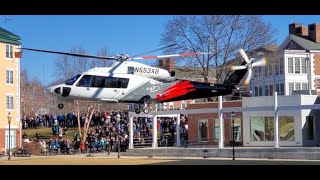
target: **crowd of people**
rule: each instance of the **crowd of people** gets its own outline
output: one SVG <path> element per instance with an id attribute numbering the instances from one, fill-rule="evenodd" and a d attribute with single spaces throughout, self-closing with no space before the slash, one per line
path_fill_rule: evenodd
<path id="1" fill-rule="evenodd" d="M 112 151 L 117 151 L 119 147 L 121 152 L 125 152 L 129 145 L 129 122 L 128 111 L 124 111 L 95 112 L 92 117 L 91 124 L 91 128 L 86 135 L 85 139 L 81 138 L 77 131 L 71 132 L 73 135 L 73 140 L 66 139 L 63 137 L 70 127 L 78 127 L 78 120 L 76 114 L 72 112 L 65 114 L 49 114 L 34 116 L 27 115 L 22 117 L 22 129 L 39 128 L 51 128 L 54 137 L 47 141 L 42 140 L 36 135 L 39 142 L 40 146 L 43 151 L 47 150 L 51 152 L 59 150 L 62 153 L 67 153 L 71 149 L 76 150 L 82 153 L 88 153 Z M 146 140 L 152 141 L 152 132 L 153 127 L 152 122 L 152 118 L 139 117 L 133 119 L 134 144 L 146 144 L 147 146 Z M 159 117 L 157 123 L 159 144 L 168 146 L 173 144 L 168 143 L 168 139 L 175 141 L 177 120 L 176 118 L 168 117 Z M 181 116 L 180 131 L 180 136 L 183 142 L 187 137 L 187 132 L 188 128 L 187 123 L 187 119 L 185 116 Z M 86 120 L 86 113 L 80 113 L 80 124 L 82 128 Z M 117 121 L 117 116 L 121 115 L 119 123 Z"/>

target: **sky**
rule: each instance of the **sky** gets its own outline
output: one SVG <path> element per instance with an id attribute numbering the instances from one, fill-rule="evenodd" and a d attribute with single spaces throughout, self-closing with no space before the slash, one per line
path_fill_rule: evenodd
<path id="1" fill-rule="evenodd" d="M 159 43 L 166 24 L 173 16 L 167 15 L 7 15 L 9 16 L 0 15 L 0 27 L 1 27 L 21 37 L 22 47 L 57 51 L 68 52 L 75 47 L 83 47 L 88 54 L 96 55 L 99 50 L 105 47 L 109 50 L 110 55 L 123 53 L 125 54 L 134 55 L 154 50 L 160 48 Z M 46 85 L 55 80 L 55 67 L 54 62 L 60 56 L 56 54 L 43 53 L 28 51 L 24 51 L 21 61 L 21 69 L 27 69 L 29 77 L 28 79 L 37 78 Z M 288 34 L 288 25 L 295 22 L 300 23 L 306 26 L 312 23 L 320 23 L 320 15 L 269 15 L 261 17 L 264 21 L 270 23 L 273 27 L 279 29 L 276 35 L 277 43 L 279 46 Z M 157 52 L 151 55 L 161 55 L 161 52 Z M 5 18 L 10 19 L 5 22 Z"/>

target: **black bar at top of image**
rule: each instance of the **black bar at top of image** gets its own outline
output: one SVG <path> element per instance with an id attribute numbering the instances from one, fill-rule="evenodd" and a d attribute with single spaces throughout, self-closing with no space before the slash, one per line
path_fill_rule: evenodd
<path id="1" fill-rule="evenodd" d="M 145 0 L 115 0 L 111 1 L 95 0 L 86 1 L 70 0 L 48 0 L 44 1 L 36 0 L 30 0 L 26 1 L 20 0 L 1 1 L 1 14 L 9 15 L 10 14 L 26 14 L 30 15 L 39 14 L 89 14 L 121 14 L 125 15 L 129 14 L 140 15 L 148 14 L 149 15 L 168 14 L 172 15 L 207 14 L 219 14 L 223 15 L 236 14 L 250 14 L 265 15 L 272 14 L 277 15 L 284 14 L 288 15 L 303 14 L 320 14 L 319 8 L 320 2 L 315 0 L 309 0 L 308 2 L 281 0 L 253 1 L 255 0 L 225 0 L 221 1 L 217 0 L 156 0 L 149 1 Z"/>

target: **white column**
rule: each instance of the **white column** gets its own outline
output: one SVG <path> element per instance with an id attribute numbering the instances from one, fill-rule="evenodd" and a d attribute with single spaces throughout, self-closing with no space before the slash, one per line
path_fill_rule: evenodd
<path id="1" fill-rule="evenodd" d="M 154 150 L 157 146 L 157 117 L 154 113 L 153 118 L 153 124 L 152 122 L 153 131 L 152 136 L 153 134 L 153 140 L 152 147 Z"/>
<path id="2" fill-rule="evenodd" d="M 279 127 L 278 106 L 277 96 L 277 92 L 274 92 L 274 148 L 279 148 Z"/>
<path id="3" fill-rule="evenodd" d="M 218 99 L 218 112 L 220 127 L 219 125 L 220 131 L 219 144 L 219 148 L 224 148 L 224 123 L 223 118 L 222 105 L 223 107 L 222 102 L 222 96 L 219 96 Z"/>
<path id="4" fill-rule="evenodd" d="M 176 146 L 179 147 L 180 147 L 180 114 L 177 114 L 177 118 L 176 131 Z"/>
<path id="5" fill-rule="evenodd" d="M 134 134 L 133 129 L 133 113 L 131 112 L 129 112 L 129 149 L 134 149 L 133 140 L 133 132 Z"/>

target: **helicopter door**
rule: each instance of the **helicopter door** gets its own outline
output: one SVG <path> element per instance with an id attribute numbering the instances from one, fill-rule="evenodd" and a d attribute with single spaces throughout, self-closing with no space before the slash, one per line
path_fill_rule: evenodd
<path id="1" fill-rule="evenodd" d="M 113 99 L 122 99 L 122 98 L 125 94 L 126 93 L 129 81 L 129 79 L 127 78 L 108 77 L 108 79 L 110 82 L 110 86 L 113 91 Z"/>
<path id="2" fill-rule="evenodd" d="M 79 97 L 80 98 L 85 99 L 92 98 L 93 92 L 93 90 L 91 86 L 92 82 L 91 84 L 92 78 L 94 76 L 88 75 L 84 75 L 79 81 L 76 85 L 76 91 L 75 95 Z"/>

